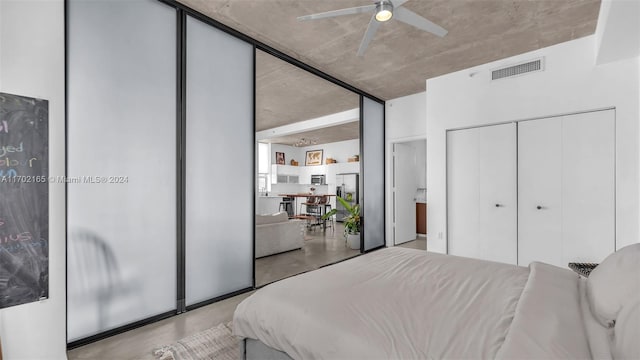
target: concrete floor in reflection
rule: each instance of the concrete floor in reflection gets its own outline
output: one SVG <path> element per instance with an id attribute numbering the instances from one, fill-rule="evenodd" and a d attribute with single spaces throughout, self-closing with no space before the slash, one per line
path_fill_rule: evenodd
<path id="1" fill-rule="evenodd" d="M 256 286 L 257 287 L 301 273 L 317 269 L 325 265 L 333 263 L 359 255 L 360 251 L 351 249 L 345 244 L 345 240 L 343 234 L 344 228 L 341 223 L 335 223 L 335 229 L 329 228 L 325 230 L 318 228 L 305 231 L 305 236 L 304 247 L 299 250 L 295 250 L 262 258 L 256 260 L 255 268 Z"/>
<path id="2" fill-rule="evenodd" d="M 426 237 L 419 237 L 415 240 L 406 242 L 396 246 L 402 247 L 416 249 L 426 250 L 427 248 L 426 241 Z"/>

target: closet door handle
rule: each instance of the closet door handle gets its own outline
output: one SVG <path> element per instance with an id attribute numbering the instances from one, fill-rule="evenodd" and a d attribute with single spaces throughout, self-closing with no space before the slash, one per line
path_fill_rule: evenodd
<path id="1" fill-rule="evenodd" d="M 498 203 L 496 203 L 495 206 L 497 208 L 504 206 Z"/>
<path id="2" fill-rule="evenodd" d="M 535 208 L 537 208 L 539 210 L 543 209 L 543 207 L 539 205 Z"/>

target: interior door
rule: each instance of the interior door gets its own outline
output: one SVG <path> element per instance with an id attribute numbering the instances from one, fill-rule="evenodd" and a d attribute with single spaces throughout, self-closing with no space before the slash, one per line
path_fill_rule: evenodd
<path id="1" fill-rule="evenodd" d="M 517 264 L 517 156 L 516 123 L 478 128 L 478 176 L 479 202 L 478 206 L 479 216 L 479 228 L 478 233 L 481 249 L 481 255 L 483 259 L 513 264 Z"/>
<path id="2" fill-rule="evenodd" d="M 415 197 L 417 186 L 417 180 L 415 172 L 415 149 L 408 144 L 396 143 L 393 150 L 393 162 L 394 166 L 393 181 L 393 192 L 394 210 L 393 214 L 394 228 L 394 244 L 397 245 L 416 239 L 416 208 Z"/>
<path id="3" fill-rule="evenodd" d="M 615 249 L 615 114 L 613 110 L 609 110 L 565 116 L 562 120 L 562 138 L 563 142 L 562 161 L 562 246 L 561 251 L 562 257 L 560 266 L 567 266 L 567 262 L 600 262 Z"/>
<path id="4" fill-rule="evenodd" d="M 526 266 L 532 261 L 541 261 L 566 268 L 568 262 L 599 262 L 615 249 L 615 114 L 613 110 L 609 110 L 522 122 L 519 126 L 519 177 L 520 199 L 519 222 L 519 264 Z"/>
<path id="5" fill-rule="evenodd" d="M 453 131 L 447 133 L 448 222 L 448 238 L 449 254 L 515 264 L 517 263 L 517 218 L 516 125 L 512 123 L 499 125 Z"/>
<path id="6" fill-rule="evenodd" d="M 478 128 L 463 130 L 451 131 L 447 132 L 447 172 L 448 226 L 447 237 L 449 254 L 466 257 L 481 258 L 482 254 L 479 239 L 479 166 L 478 155 L 479 143 Z"/>
<path id="7" fill-rule="evenodd" d="M 561 185 L 562 165 L 562 122 L 557 118 L 545 119 L 521 122 L 518 126 L 518 168 L 519 200 L 518 225 L 518 264 L 522 266 L 528 266 L 531 261 L 541 261 L 553 264 L 560 264 L 562 257 L 561 245 L 562 237 L 561 200 L 562 192 Z"/>

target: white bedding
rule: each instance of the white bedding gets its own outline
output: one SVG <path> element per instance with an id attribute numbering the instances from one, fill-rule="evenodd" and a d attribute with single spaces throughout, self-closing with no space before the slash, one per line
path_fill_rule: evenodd
<path id="1" fill-rule="evenodd" d="M 271 347 L 285 352 L 294 359 L 411 359 L 474 358 L 590 358 L 590 353 L 582 323 L 578 276 L 570 271 L 547 265 L 535 263 L 529 268 L 400 248 L 389 248 L 275 283 L 261 289 L 238 306 L 234 315 L 234 331 L 238 335 L 259 340 Z"/>

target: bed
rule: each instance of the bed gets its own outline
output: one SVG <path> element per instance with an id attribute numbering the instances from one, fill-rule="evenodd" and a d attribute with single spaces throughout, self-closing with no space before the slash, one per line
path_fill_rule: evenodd
<path id="1" fill-rule="evenodd" d="M 501 359 L 520 358 L 640 358 L 640 347 L 636 344 L 640 331 L 640 243 L 611 255 L 586 280 L 570 270 L 541 263 L 532 263 L 529 268 L 401 248 L 390 248 L 377 251 L 341 263 L 284 280 L 261 289 L 237 306 L 233 323 L 235 334 L 244 337 L 243 350 L 246 359 L 404 359 L 483 358 Z"/>

